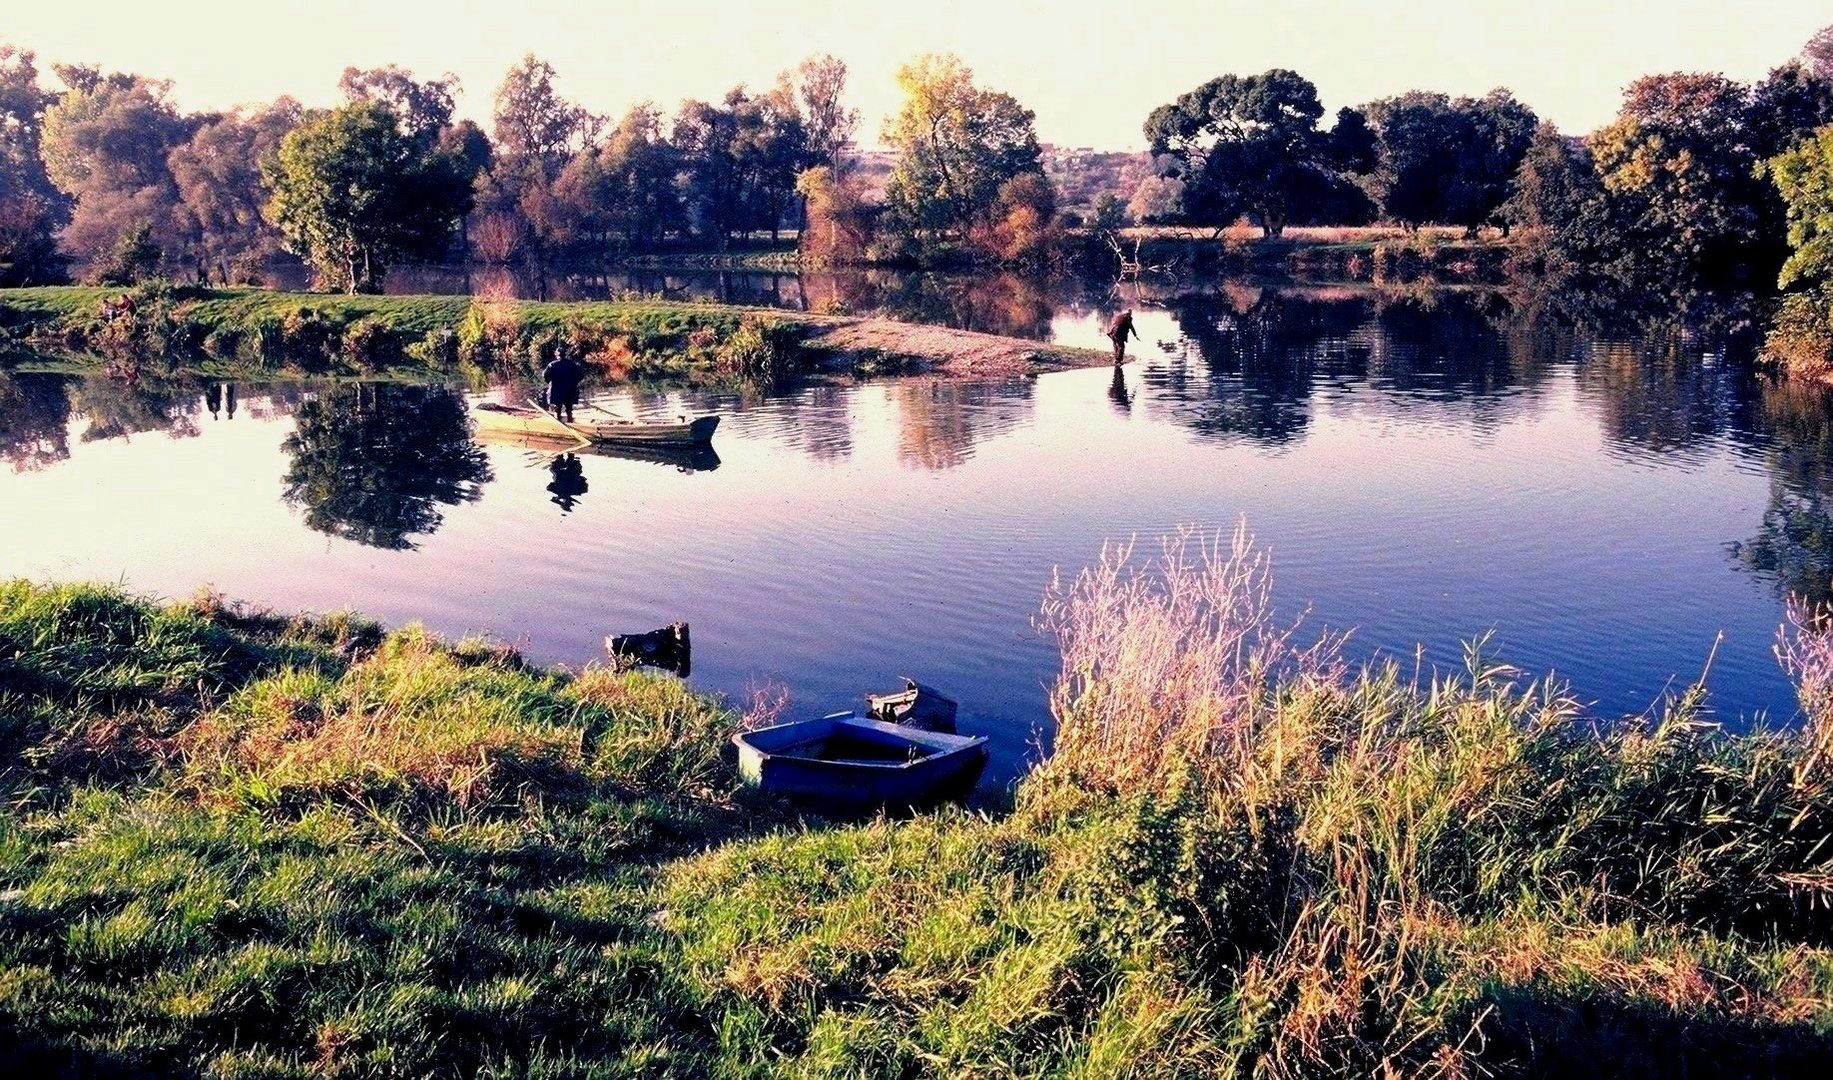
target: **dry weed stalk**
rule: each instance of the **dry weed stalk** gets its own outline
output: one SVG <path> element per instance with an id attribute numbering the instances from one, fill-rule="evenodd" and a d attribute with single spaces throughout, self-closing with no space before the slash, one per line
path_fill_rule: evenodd
<path id="1" fill-rule="evenodd" d="M 1259 725 L 1271 715 L 1271 700 L 1280 688 L 1339 683 L 1344 673 L 1340 635 L 1325 633 L 1306 646 L 1296 640 L 1302 619 L 1280 624 L 1273 611 L 1269 554 L 1256 547 L 1243 522 L 1227 540 L 1187 526 L 1163 540 L 1157 557 L 1136 563 L 1134 542 L 1105 545 L 1098 562 L 1067 585 L 1054 578 L 1038 623 L 1058 637 L 1063 666 L 1050 703 L 1058 727 L 1053 759 L 1084 778 L 1122 790 L 1156 786 L 1189 766 L 1241 760 L 1251 752 Z"/>

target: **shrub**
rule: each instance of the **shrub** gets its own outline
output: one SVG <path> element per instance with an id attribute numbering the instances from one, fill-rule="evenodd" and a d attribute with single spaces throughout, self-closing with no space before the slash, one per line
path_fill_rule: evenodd
<path id="1" fill-rule="evenodd" d="M 1790 374 L 1808 378 L 1823 378 L 1833 374 L 1833 290 L 1819 289 L 1811 291 L 1789 294 L 1781 300 L 1764 342 L 1763 357 Z"/>
<path id="2" fill-rule="evenodd" d="M 397 334 L 380 319 L 371 316 L 358 319 L 343 329 L 341 343 L 341 354 L 345 362 L 362 370 L 371 372 L 387 368 L 400 361 L 402 352 Z"/>
<path id="3" fill-rule="evenodd" d="M 284 316 L 279 327 L 281 353 L 288 361 L 306 367 L 314 367 L 326 363 L 331 357 L 334 346 L 340 339 L 337 329 L 314 308 L 300 307 Z"/>

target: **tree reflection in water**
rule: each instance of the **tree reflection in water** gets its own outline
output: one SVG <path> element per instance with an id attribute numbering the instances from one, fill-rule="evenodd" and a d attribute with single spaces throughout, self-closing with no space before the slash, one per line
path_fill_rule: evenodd
<path id="1" fill-rule="evenodd" d="M 0 369 L 0 460 L 6 461 L 15 472 L 37 471 L 69 458 L 68 434 L 71 407 L 65 381 L 61 376 L 38 374 L 12 374 Z"/>
<path id="2" fill-rule="evenodd" d="M 148 433 L 165 433 L 177 438 L 195 437 L 199 432 L 197 417 L 201 409 L 199 384 L 184 376 L 145 377 L 133 382 L 103 374 L 82 377 L 72 388 L 72 410 L 87 419 L 88 425 L 80 436 L 84 443 Z"/>
<path id="3" fill-rule="evenodd" d="M 284 477 L 286 501 L 304 509 L 306 524 L 314 530 L 373 547 L 398 551 L 415 548 L 413 537 L 433 533 L 443 520 L 438 507 L 475 501 L 490 478 L 486 457 L 471 440 L 463 397 L 451 389 L 387 384 L 359 384 L 333 389 L 297 409 L 297 428 L 282 445 L 293 461 Z"/>
<path id="4" fill-rule="evenodd" d="M 943 470 L 963 464 L 972 456 L 975 443 L 1012 428 L 1030 415 L 1033 405 L 1031 379 L 991 382 L 955 382 L 924 380 L 906 380 L 891 385 L 890 398 L 897 404 L 899 423 L 898 458 L 902 463 L 930 470 Z"/>
<path id="5" fill-rule="evenodd" d="M 1762 388 L 1760 416 L 1768 443 L 1769 501 L 1756 536 L 1731 546 L 1732 554 L 1743 567 L 1772 583 L 1778 592 L 1819 604 L 1833 601 L 1833 387 L 1779 379 L 1767 382 Z"/>

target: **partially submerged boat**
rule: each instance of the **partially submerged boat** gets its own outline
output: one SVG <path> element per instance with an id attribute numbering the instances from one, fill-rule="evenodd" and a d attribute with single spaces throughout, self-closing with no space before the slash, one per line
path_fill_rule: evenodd
<path id="1" fill-rule="evenodd" d="M 928 731 L 952 734 L 956 731 L 957 702 L 936 690 L 905 676 L 903 690 L 891 693 L 866 695 L 869 715 L 879 720 L 918 728 Z"/>
<path id="2" fill-rule="evenodd" d="M 479 432 L 484 434 L 513 435 L 526 439 L 559 442 L 645 446 L 672 446 L 706 444 L 711 440 L 719 422 L 717 414 L 671 422 L 652 422 L 607 418 L 561 421 L 549 412 L 532 406 L 480 401 L 472 406 L 472 414 Z"/>
<path id="3" fill-rule="evenodd" d="M 848 808 L 924 806 L 970 793 L 988 759 L 987 738 L 932 731 L 843 712 L 812 720 L 775 726 L 733 735 L 741 777 L 755 788 L 817 805 Z"/>
<path id="4" fill-rule="evenodd" d="M 691 643 L 689 623 L 678 622 L 666 627 L 644 633 L 623 635 L 609 635 L 605 640 L 607 652 L 615 659 L 628 663 L 643 664 L 672 672 L 685 678 L 691 674 Z"/>

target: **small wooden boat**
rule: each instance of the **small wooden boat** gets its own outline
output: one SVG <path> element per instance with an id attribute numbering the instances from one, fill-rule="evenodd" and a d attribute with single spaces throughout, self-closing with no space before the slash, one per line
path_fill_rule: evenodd
<path id="1" fill-rule="evenodd" d="M 953 734 L 956 730 L 957 703 L 951 698 L 906 676 L 904 690 L 886 694 L 867 694 L 868 712 L 872 717 L 886 722 L 900 724 L 934 732 Z"/>
<path id="2" fill-rule="evenodd" d="M 926 806 L 945 799 L 964 797 L 971 791 L 988 759 L 987 738 L 930 731 L 847 713 L 837 713 L 820 719 L 780 725 L 734 735 L 742 779 L 760 790 L 819 805 L 846 808 Z"/>
<path id="3" fill-rule="evenodd" d="M 685 678 L 691 674 L 691 642 L 688 622 L 678 622 L 666 627 L 644 633 L 628 635 L 609 635 L 605 640 L 607 651 L 613 658 L 668 670 Z"/>
<path id="4" fill-rule="evenodd" d="M 710 441 L 719 422 L 717 415 L 659 423 L 606 418 L 578 419 L 564 423 L 545 410 L 529 405 L 483 402 L 473 405 L 472 414 L 479 431 L 486 434 L 503 434 L 538 440 L 629 445 L 681 445 L 704 444 Z"/>

